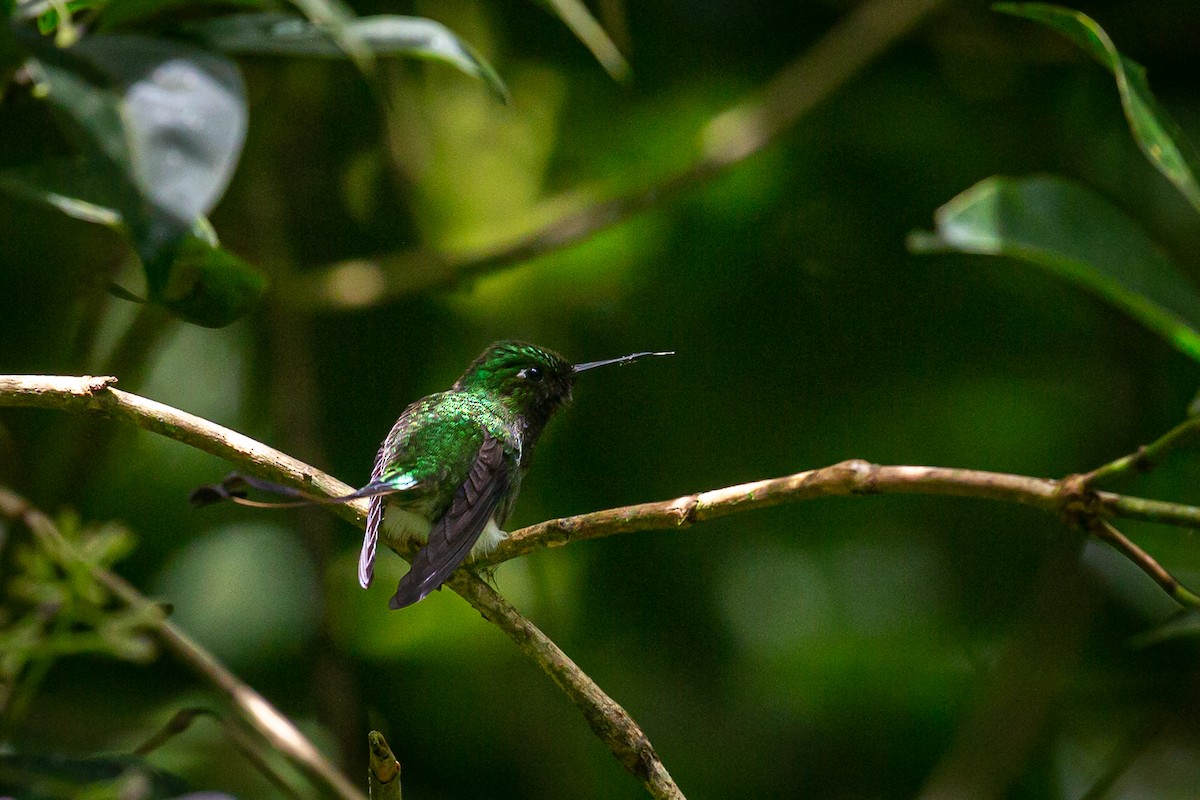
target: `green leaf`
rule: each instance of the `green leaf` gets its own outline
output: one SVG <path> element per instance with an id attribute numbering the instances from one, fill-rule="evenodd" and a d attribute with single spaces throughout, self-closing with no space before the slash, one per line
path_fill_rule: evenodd
<path id="1" fill-rule="evenodd" d="M 223 194 L 241 153 L 248 115 L 240 73 L 230 60 L 180 43 L 137 36 L 95 35 L 66 52 L 38 43 L 36 64 L 52 104 L 83 133 L 84 154 L 73 177 L 62 163 L 49 162 L 0 174 L 0 187 L 46 202 L 76 218 L 118 227 L 132 237 L 146 275 L 148 297 L 189 321 L 206 326 L 226 325 L 256 302 L 265 287 L 262 277 L 234 256 L 196 238 L 193 231 L 207 226 L 204 216 Z"/>
<path id="2" fill-rule="evenodd" d="M 1138 224 L 1104 198 L 1079 184 L 1050 175 L 1024 178 L 991 177 L 966 190 L 935 212 L 935 232 L 911 234 L 908 247 L 915 252 L 960 252 L 1012 257 L 1038 265 L 1091 291 L 1139 321 L 1193 359 L 1200 360 L 1200 297 L 1191 283 Z"/>
<path id="3" fill-rule="evenodd" d="M 105 129 L 105 149 L 133 180 L 135 187 L 157 213 L 189 229 L 197 218 L 208 213 L 223 193 L 240 156 L 248 121 L 244 86 L 237 68 L 230 60 L 180 43 L 131 35 L 90 36 L 72 50 L 116 82 L 114 105 L 122 125 L 114 130 Z"/>
<path id="4" fill-rule="evenodd" d="M 166 284 L 170 252 L 199 218 L 211 209 L 224 190 L 240 155 L 246 127 L 244 88 L 235 65 L 228 60 L 185 45 L 143 37 L 98 35 L 85 39 L 69 51 L 59 51 L 44 44 L 37 48 L 37 67 L 51 103 L 83 132 L 85 156 L 96 159 L 93 168 L 113 183 L 117 206 L 132 234 L 152 285 Z"/>
<path id="5" fill-rule="evenodd" d="M 355 13 L 344 0 L 289 0 L 314 26 L 324 31 L 337 46 L 342 54 L 353 62 L 362 74 L 370 80 L 375 71 L 375 57 L 369 45 L 363 41 L 359 34 L 350 28 L 350 23 L 356 19 Z"/>
<path id="6" fill-rule="evenodd" d="M 1051 4 L 1035 3 L 998 3 L 992 7 L 1000 12 L 1041 22 L 1065 35 L 1113 73 L 1119 91 L 1124 112 L 1138 146 L 1151 163 L 1180 191 L 1196 210 L 1200 213 L 1200 187 L 1195 176 L 1200 173 L 1200 155 L 1168 113 L 1158 105 L 1149 88 L 1144 67 L 1121 55 L 1105 31 L 1093 20 L 1083 13 Z"/>
<path id="7" fill-rule="evenodd" d="M 381 56 L 404 56 L 430 59 L 449 64 L 470 76 L 484 81 L 500 100 L 507 102 L 507 88 L 492 66 L 444 25 L 427 19 L 392 15 L 379 15 L 352 19 L 343 23 L 344 28 L 367 46 L 373 54 Z M 347 58 L 346 54 L 328 26 L 290 15 L 275 13 L 247 13 L 222 16 L 187 29 L 210 47 L 234 54 L 248 54 Z"/>
<path id="8" fill-rule="evenodd" d="M 188 236 L 178 249 L 170 271 L 170 281 L 159 294 L 152 294 L 150 299 L 160 303 L 184 320 L 205 327 L 222 327 L 235 321 L 256 306 L 265 292 L 268 283 L 263 275 L 238 257 L 195 236 Z"/>

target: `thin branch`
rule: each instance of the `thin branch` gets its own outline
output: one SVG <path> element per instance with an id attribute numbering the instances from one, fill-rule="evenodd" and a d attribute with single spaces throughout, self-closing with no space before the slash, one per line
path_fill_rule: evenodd
<path id="1" fill-rule="evenodd" d="M 154 621 L 153 631 L 162 646 L 209 683 L 216 687 L 253 728 L 278 751 L 285 754 L 313 783 L 326 787 L 343 800 L 364 800 L 364 795 L 338 771 L 290 721 L 257 692 L 230 672 L 213 656 L 164 616 L 159 613 L 147 616 Z M 157 607 L 121 577 L 101 567 L 90 564 L 76 554 L 72 545 L 62 536 L 53 520 L 15 494 L 0 487 L 0 514 L 23 522 L 48 548 L 86 564 L 93 578 L 114 596 L 131 608 Z"/>
<path id="2" fill-rule="evenodd" d="M 1156 582 L 1170 596 L 1182 605 L 1194 608 L 1200 607 L 1200 597 L 1184 586 L 1161 566 L 1157 561 L 1107 521 L 1102 519 L 1094 519 L 1089 526 L 1089 531 L 1098 538 L 1114 547 Z"/>
<path id="3" fill-rule="evenodd" d="M 929 494 L 977 498 L 1025 505 L 1060 515 L 1068 511 L 1200 528 L 1200 507 L 1102 492 L 1091 492 L 1079 499 L 1064 490 L 1065 481 L 976 470 L 918 466 L 887 466 L 856 459 L 787 476 L 681 496 L 674 499 L 622 507 L 546 521 L 515 531 L 480 563 L 492 565 L 548 547 L 629 532 L 682 528 L 735 513 L 819 497 L 884 494 Z"/>
<path id="4" fill-rule="evenodd" d="M 1179 584 L 1160 564 L 1108 524 L 1106 517 L 1128 518 L 1200 528 L 1200 508 L 1089 490 L 1083 475 L 1058 480 L 975 470 L 918 466 L 887 466 L 851 459 L 830 467 L 658 501 L 548 521 L 516 532 L 478 566 L 487 566 L 543 548 L 626 532 L 679 528 L 734 513 L 819 497 L 882 494 L 929 494 L 975 498 L 1026 505 L 1083 525 L 1116 548 L 1148 574 L 1182 605 L 1200 605 L 1200 598 Z M 114 378 L 34 376 L 0 376 L 0 405 L 34 406 L 95 413 L 128 422 L 192 445 L 275 480 L 331 497 L 349 492 L 352 488 L 308 465 L 235 432 L 164 405 L 113 388 Z M 645 783 L 655 798 L 683 797 L 635 722 L 550 640 L 469 569 L 455 573 L 448 584 L 503 631 L 558 684 L 584 714 L 589 724 L 626 768 Z M 366 503 L 331 506 L 331 510 L 361 525 Z"/>
<path id="5" fill-rule="evenodd" d="M 207 708 L 201 707 L 189 707 L 176 712 L 168 722 L 134 750 L 133 755 L 145 757 L 188 729 L 198 717 L 209 717 L 216 721 L 225 735 L 252 765 L 268 780 L 287 796 L 300 800 L 304 800 L 305 795 L 292 786 L 271 764 L 259 741 L 253 739 L 234 722 Z"/>
<path id="6" fill-rule="evenodd" d="M 626 711 L 602 691 L 559 647 L 492 588 L 471 571 L 459 570 L 447 581 L 448 585 L 476 608 L 489 621 L 508 634 L 523 652 L 540 666 L 581 711 L 595 735 L 603 741 L 627 770 L 641 781 L 653 797 L 676 800 L 684 800 L 684 796 L 672 779 L 649 740 Z"/>
<path id="7" fill-rule="evenodd" d="M 350 492 L 352 488 L 303 462 L 237 432 L 158 402 L 114 388 L 116 377 L 0 376 L 0 406 L 34 407 L 92 414 L 108 419 L 124 422 L 184 443 L 246 469 L 315 493 L 333 496 Z M 337 505 L 330 510 L 356 524 L 362 524 L 366 515 L 366 503 Z"/>
<path id="8" fill-rule="evenodd" d="M 294 287 L 284 289 L 287 301 L 308 308 L 339 309 L 364 307 L 434 288 L 447 286 L 588 240 L 598 233 L 706 183 L 771 145 L 775 140 L 946 1 L 942 0 L 865 0 L 831 28 L 823 38 L 761 88 L 714 117 L 696 134 L 694 160 L 679 170 L 656 180 L 638 181 L 635 192 L 580 207 L 579 191 L 544 202 L 545 208 L 570 208 L 546 225 L 514 239 L 476 251 L 453 252 L 414 250 L 372 259 L 359 259 L 334 264 L 301 279 Z"/>
<path id="9" fill-rule="evenodd" d="M 127 422 L 193 446 L 278 481 L 330 497 L 351 492 L 352 488 L 304 463 L 231 430 L 157 402 L 113 388 L 114 377 L 0 376 L 0 405 L 38 407 L 90 413 Z M 632 719 L 534 625 L 470 571 L 461 571 L 449 582 L 473 607 L 507 633 L 554 681 L 582 711 L 589 724 L 623 765 L 645 784 L 655 798 L 676 800 L 684 797 L 650 746 L 649 740 Z M 329 509 L 360 526 L 365 522 L 366 502 L 334 505 Z M 256 693 L 246 710 L 262 705 L 279 715 Z M 206 653 L 198 651 L 212 662 L 213 670 L 221 666 Z M 137 592 L 115 576 L 111 577 L 124 585 L 123 591 Z M 411 552 L 400 553 L 411 559 Z"/>
<path id="10" fill-rule="evenodd" d="M 1169 453 L 1176 449 L 1196 446 L 1200 439 L 1200 417 L 1190 417 L 1150 444 L 1139 447 L 1135 452 L 1101 466 L 1082 476 L 1084 483 L 1090 485 L 1123 478 L 1150 471 L 1163 461 Z"/>

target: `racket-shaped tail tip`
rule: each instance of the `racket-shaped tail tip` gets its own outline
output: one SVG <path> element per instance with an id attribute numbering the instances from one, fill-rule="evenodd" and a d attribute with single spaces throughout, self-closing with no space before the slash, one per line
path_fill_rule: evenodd
<path id="1" fill-rule="evenodd" d="M 225 501 L 246 497 L 248 487 L 242 476 L 237 473 L 232 473 L 223 479 L 221 483 L 204 485 L 197 488 L 189 494 L 189 502 L 194 508 L 199 508 Z"/>

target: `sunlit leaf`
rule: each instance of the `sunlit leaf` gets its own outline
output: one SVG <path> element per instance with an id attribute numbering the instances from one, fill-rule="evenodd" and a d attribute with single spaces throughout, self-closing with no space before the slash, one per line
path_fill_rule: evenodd
<path id="1" fill-rule="evenodd" d="M 935 212 L 935 232 L 910 235 L 909 247 L 916 252 L 954 251 L 1016 258 L 1043 267 L 1093 292 L 1125 312 L 1196 360 L 1200 359 L 1200 297 L 1188 279 L 1134 220 L 1092 190 L 1057 176 L 1037 176 L 1025 178 L 990 177 L 962 193 Z"/>
<path id="2" fill-rule="evenodd" d="M 88 155 L 102 157 L 113 170 L 115 200 L 147 268 L 147 277 L 152 285 L 165 284 L 167 276 L 160 261 L 200 216 L 208 212 L 223 192 L 240 155 L 246 127 L 244 88 L 235 66 L 228 60 L 182 44 L 134 36 L 91 36 L 66 53 L 40 48 L 38 66 L 50 102 L 84 131 Z"/>
<path id="3" fill-rule="evenodd" d="M 392 15 L 380 15 L 349 20 L 343 24 L 376 55 L 419 57 L 450 64 L 470 76 L 483 80 L 499 98 L 507 99 L 507 89 L 494 68 L 468 45 L 442 24 L 427 19 Z M 326 27 L 298 17 L 275 13 L 248 13 L 222 16 L 188 29 L 210 46 L 228 53 L 345 58 L 345 52 Z"/>
<path id="4" fill-rule="evenodd" d="M 227 59 L 184 44 L 138 36 L 96 35 L 65 52 L 35 42 L 40 76 L 50 101 L 84 132 L 85 153 L 73 182 L 61 164 L 49 163 L 0 176 L 0 185 L 52 205 L 77 218 L 113 226 L 123 224 L 144 264 L 149 300 L 160 303 L 188 321 L 207 326 L 225 325 L 252 306 L 264 289 L 263 277 L 233 256 L 195 238 L 193 231 L 224 192 L 242 150 L 247 120 L 244 86 L 236 66 Z"/>
<path id="5" fill-rule="evenodd" d="M 1139 147 L 1154 166 L 1179 189 L 1196 210 L 1200 212 L 1200 187 L 1196 177 L 1200 172 L 1200 155 L 1168 113 L 1157 104 L 1149 88 L 1144 68 L 1119 52 L 1106 32 L 1092 19 L 1081 12 L 1050 4 L 1034 3 L 1000 3 L 993 6 L 995 10 L 1041 22 L 1065 35 L 1113 73 L 1119 91 L 1124 112 Z"/>
<path id="6" fill-rule="evenodd" d="M 189 230 L 195 219 L 209 212 L 224 191 L 240 156 L 246 130 L 247 116 L 244 85 L 236 67 L 230 60 L 183 44 L 138 36 L 90 36 L 72 50 L 118 83 L 114 107 L 122 125 L 98 133 L 107 137 L 103 149 L 119 164 L 125 166 L 139 192 L 158 214 Z"/>

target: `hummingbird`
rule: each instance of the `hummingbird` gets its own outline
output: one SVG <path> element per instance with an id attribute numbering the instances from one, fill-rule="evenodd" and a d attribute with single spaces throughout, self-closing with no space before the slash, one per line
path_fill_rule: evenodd
<path id="1" fill-rule="evenodd" d="M 556 352 L 524 342 L 508 340 L 492 343 L 467 368 L 450 389 L 413 402 L 402 413 L 380 446 L 368 484 L 350 494 L 332 498 L 313 498 L 293 488 L 233 473 L 220 484 L 197 488 L 191 495 L 192 504 L 200 506 L 226 499 L 254 506 L 281 506 L 369 499 L 368 515 L 358 565 L 358 581 L 364 589 L 372 584 L 378 542 L 394 548 L 411 539 L 422 543 L 388 606 L 394 610 L 415 604 L 436 589 L 466 560 L 489 553 L 508 535 L 502 528 L 512 511 L 537 441 L 551 417 L 571 400 L 576 376 L 599 367 L 631 363 L 643 358 L 674 355 L 670 352 L 645 352 L 574 365 Z M 245 499 L 248 487 L 302 499 L 297 502 L 267 504 Z"/>

